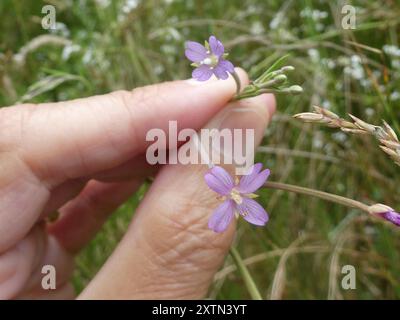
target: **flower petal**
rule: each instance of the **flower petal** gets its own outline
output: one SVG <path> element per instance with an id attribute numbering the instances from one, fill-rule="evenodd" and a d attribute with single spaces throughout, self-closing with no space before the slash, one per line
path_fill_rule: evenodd
<path id="1" fill-rule="evenodd" d="M 229 75 L 225 69 L 218 64 L 213 70 L 214 75 L 219 79 L 224 80 L 228 79 Z"/>
<path id="2" fill-rule="evenodd" d="M 221 41 L 220 41 L 213 35 L 209 37 L 209 42 L 210 48 L 212 53 L 218 57 L 222 56 L 224 53 L 224 47 Z"/>
<path id="3" fill-rule="evenodd" d="M 226 200 L 215 209 L 208 222 L 208 227 L 215 232 L 219 233 L 225 231 L 231 222 L 234 215 L 234 202 L 231 200 Z"/>
<path id="4" fill-rule="evenodd" d="M 258 189 L 264 184 L 270 174 L 270 170 L 266 169 L 260 172 L 262 165 L 261 163 L 258 163 L 254 165 L 249 169 L 248 174 L 241 177 L 239 185 L 237 189 L 240 193 L 245 193 L 243 194 L 255 192 Z"/>
<path id="5" fill-rule="evenodd" d="M 199 81 L 205 81 L 209 79 L 213 74 L 212 70 L 206 65 L 202 65 L 193 70 L 192 75 L 193 78 Z"/>
<path id="6" fill-rule="evenodd" d="M 218 166 L 214 166 L 205 176 L 205 178 L 206 182 L 210 189 L 222 195 L 226 195 L 230 193 L 234 185 L 234 182 L 232 178 L 228 172 L 224 169 L 223 168 Z"/>
<path id="7" fill-rule="evenodd" d="M 199 62 L 207 58 L 207 49 L 201 44 L 197 42 L 191 41 L 187 41 L 185 44 L 185 56 L 190 60 L 194 62 Z"/>
<path id="8" fill-rule="evenodd" d="M 221 67 L 226 71 L 230 73 L 233 73 L 234 71 L 234 66 L 230 61 L 222 59 L 220 59 L 218 65 L 219 66 Z"/>
<path id="9" fill-rule="evenodd" d="M 267 213 L 263 207 L 254 200 L 253 199 L 245 198 L 244 196 L 242 203 L 236 205 L 239 214 L 246 220 L 250 223 L 251 223 L 255 225 L 262 226 L 266 224 L 268 222 L 269 218 Z"/>
<path id="10" fill-rule="evenodd" d="M 390 211 L 382 214 L 382 217 L 388 221 L 389 221 L 397 226 L 400 226 L 400 214 L 394 211 Z"/>

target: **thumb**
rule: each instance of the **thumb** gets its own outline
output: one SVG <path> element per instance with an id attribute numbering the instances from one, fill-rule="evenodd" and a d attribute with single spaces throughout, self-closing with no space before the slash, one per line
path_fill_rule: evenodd
<path id="1" fill-rule="evenodd" d="M 204 165 L 166 165 L 161 171 L 139 207 L 127 233 L 113 254 L 79 298 L 88 299 L 197 299 L 205 296 L 215 273 L 221 266 L 232 242 L 235 231 L 235 222 L 223 233 L 215 233 L 207 228 L 209 217 L 219 203 L 204 181 L 204 176 L 208 168 Z M 208 125 L 218 123 L 225 128 L 251 128 L 255 130 L 255 144 L 260 143 L 265 129 L 275 109 L 275 101 L 273 95 L 264 95 L 254 98 L 232 103 L 218 114 Z M 239 109 L 247 112 L 233 112 Z"/>

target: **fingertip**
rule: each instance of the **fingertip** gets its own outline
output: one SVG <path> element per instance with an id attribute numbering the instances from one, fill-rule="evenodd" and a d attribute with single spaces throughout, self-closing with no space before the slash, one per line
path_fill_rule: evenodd
<path id="1" fill-rule="evenodd" d="M 259 96 L 263 101 L 263 102 L 266 107 L 270 117 L 275 113 L 276 109 L 276 99 L 274 95 L 272 94 L 263 94 Z"/>
<path id="2" fill-rule="evenodd" d="M 240 104 L 243 104 L 251 106 L 257 106 L 260 113 L 265 114 L 264 110 L 265 111 L 266 111 L 268 119 L 271 119 L 272 115 L 275 113 L 276 109 L 276 100 L 274 95 L 269 93 L 267 94 L 263 94 L 253 97 L 240 100 Z"/>

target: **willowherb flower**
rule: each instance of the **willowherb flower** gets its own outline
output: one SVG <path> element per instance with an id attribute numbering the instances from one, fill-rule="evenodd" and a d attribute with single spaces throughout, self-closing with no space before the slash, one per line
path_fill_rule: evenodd
<path id="1" fill-rule="evenodd" d="M 388 206 L 381 204 L 377 204 L 371 205 L 368 209 L 369 213 L 370 213 L 375 216 L 382 218 L 396 225 L 396 226 L 400 226 L 400 214 L 395 211 L 395 210 Z"/>
<path id="2" fill-rule="evenodd" d="M 215 165 L 205 176 L 205 180 L 210 189 L 221 195 L 224 202 L 217 207 L 211 216 L 207 226 L 215 232 L 222 232 L 226 230 L 235 214 L 242 217 L 249 222 L 255 225 L 262 226 L 268 222 L 269 218 L 267 213 L 262 206 L 252 199 L 258 196 L 253 193 L 257 190 L 265 183 L 270 173 L 269 169 L 262 170 L 262 163 L 257 163 L 251 167 L 246 175 L 242 176 L 240 180 L 236 177 L 235 181 L 228 172 L 221 167 Z"/>
<path id="3" fill-rule="evenodd" d="M 185 44 L 185 56 L 194 63 L 191 64 L 197 68 L 192 71 L 192 77 L 199 81 L 206 81 L 214 74 L 219 79 L 225 80 L 229 77 L 229 73 L 234 73 L 234 65 L 229 61 L 224 58 L 228 55 L 224 52 L 225 50 L 223 44 L 213 35 L 205 42 L 205 46 L 197 42 L 191 41 L 187 41 Z"/>

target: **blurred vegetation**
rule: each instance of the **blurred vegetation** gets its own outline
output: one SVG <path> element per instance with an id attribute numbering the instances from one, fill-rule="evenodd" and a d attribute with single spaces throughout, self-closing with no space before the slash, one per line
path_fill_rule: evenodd
<path id="1" fill-rule="evenodd" d="M 369 203 L 382 202 L 400 210 L 400 194 L 397 183 L 399 170 L 370 138 L 355 137 L 327 128 L 303 124 L 291 118 L 293 114 L 311 109 L 314 104 L 328 108 L 342 116 L 351 113 L 369 122 L 379 124 L 383 118 L 399 132 L 400 82 L 400 3 L 396 1 L 350 1 L 356 8 L 356 30 L 344 30 L 341 25 L 343 1 L 291 0 L 286 1 L 226 0 L 205 1 L 183 0 L 92 0 L 33 1 L 1 0 L 0 8 L 0 107 L 23 101 L 37 102 L 66 100 L 190 76 L 191 69 L 183 54 L 185 40 L 201 41 L 213 33 L 229 47 L 231 60 L 246 69 L 253 79 L 280 56 L 290 53 L 287 63 L 296 66 L 296 72 L 291 76 L 292 82 L 301 84 L 305 90 L 304 95 L 292 97 L 278 97 L 278 110 L 256 157 L 272 170 L 271 180 L 296 184 L 343 195 Z M 361 213 L 315 199 L 277 191 L 263 190 L 260 199 L 272 217 L 266 228 L 254 228 L 245 222 L 239 225 L 237 239 L 239 250 L 264 297 L 278 299 L 400 299 L 400 253 L 399 231 L 392 226 L 373 220 Z M 117 211 L 99 234 L 78 257 L 74 283 L 78 293 L 96 273 L 121 238 L 134 210 L 146 190 L 145 186 Z M 210 298 L 231 299 L 249 298 L 239 275 L 228 258 L 209 293 Z M 344 291 L 341 287 L 341 267 L 347 263 L 355 266 L 357 273 L 357 289 Z M 41 26 L 41 7 L 46 4 L 55 5 L 57 12 L 57 30 L 44 30 Z"/>

